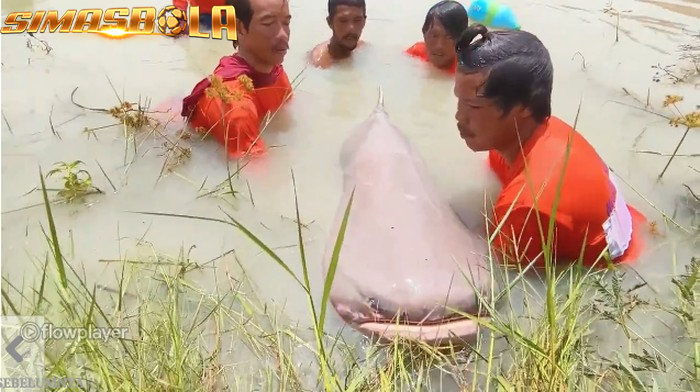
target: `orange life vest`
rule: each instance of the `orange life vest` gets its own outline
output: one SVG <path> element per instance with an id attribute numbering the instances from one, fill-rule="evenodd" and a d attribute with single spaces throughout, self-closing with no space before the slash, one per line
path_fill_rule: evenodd
<path id="1" fill-rule="evenodd" d="M 554 231 L 553 259 L 575 261 L 583 254 L 582 263 L 590 267 L 603 253 L 606 246 L 613 263 L 634 261 L 638 256 L 643 245 L 641 233 L 646 219 L 640 212 L 625 203 L 620 189 L 616 184 L 610 171 L 591 145 L 575 130 L 558 118 L 550 117 L 523 146 L 522 152 L 510 166 L 497 151 L 489 151 L 489 164 L 496 174 L 503 186 L 494 208 L 494 223 L 491 234 L 500 223 L 504 223 L 494 242 L 494 247 L 519 263 L 527 264 L 536 258 L 543 249 L 542 238 L 547 239 L 549 223 L 553 205 L 557 203 Z M 569 136 L 571 140 L 568 162 L 564 163 Z M 542 266 L 544 258 L 540 255 L 535 265 Z M 600 260 L 596 266 L 607 267 L 605 260 Z M 537 213 L 540 217 L 542 233 L 538 222 Z M 558 188 L 561 178 L 562 183 L 559 195 Z"/>

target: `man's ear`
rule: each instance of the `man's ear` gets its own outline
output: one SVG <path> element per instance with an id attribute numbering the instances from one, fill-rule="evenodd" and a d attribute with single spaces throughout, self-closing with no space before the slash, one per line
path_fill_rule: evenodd
<path id="1" fill-rule="evenodd" d="M 329 15 L 326 19 L 328 27 L 332 29 L 332 19 Z"/>
<path id="2" fill-rule="evenodd" d="M 248 30 L 243 24 L 241 20 L 237 18 L 236 19 L 236 32 L 238 36 L 242 35 L 244 36 L 247 34 Z"/>
<path id="3" fill-rule="evenodd" d="M 531 109 L 527 107 L 522 104 L 517 104 L 513 109 L 512 113 L 518 120 L 522 120 L 529 119 L 532 117 L 532 113 Z"/>

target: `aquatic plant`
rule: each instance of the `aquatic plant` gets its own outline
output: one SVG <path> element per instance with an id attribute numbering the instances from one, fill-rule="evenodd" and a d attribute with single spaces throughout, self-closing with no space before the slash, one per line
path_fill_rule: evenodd
<path id="1" fill-rule="evenodd" d="M 190 160 L 192 151 L 189 146 L 183 145 L 182 141 L 190 139 L 191 134 L 183 129 L 179 132 L 176 141 L 161 130 L 168 124 L 163 124 L 153 116 L 162 112 L 150 110 L 150 100 L 146 99 L 142 104 L 140 96 L 138 102 L 131 102 L 118 95 L 111 81 L 107 78 L 119 103 L 111 108 L 98 108 L 85 106 L 76 102 L 75 97 L 78 87 L 74 88 L 70 97 L 72 104 L 84 110 L 107 114 L 116 119 L 119 123 L 93 128 L 85 128 L 83 132 L 89 137 L 97 137 L 95 131 L 110 128 L 120 124 L 123 128 L 125 140 L 124 161 L 126 165 L 130 142 L 133 147 L 133 155 L 136 156 L 137 148 L 137 135 L 142 134 L 147 138 L 152 137 L 161 142 L 162 154 L 165 158 L 158 177 L 158 182 L 164 174 L 169 173 Z"/>
<path id="2" fill-rule="evenodd" d="M 63 188 L 58 191 L 57 195 L 61 201 L 68 203 L 83 199 L 87 195 L 96 193 L 103 194 L 103 191 L 93 185 L 91 175 L 87 170 L 78 168 L 85 163 L 77 160 L 68 163 L 64 162 L 59 162 L 55 164 L 53 169 L 46 174 L 47 178 L 57 175 L 62 175 L 63 183 Z"/>
<path id="3" fill-rule="evenodd" d="M 665 119 L 673 128 L 684 127 L 686 128 L 678 143 L 670 155 L 664 154 L 657 151 L 642 150 L 635 152 L 663 156 L 668 156 L 669 158 L 666 164 L 658 176 L 659 181 L 663 177 L 675 157 L 679 156 L 678 152 L 684 141 L 691 130 L 700 128 L 700 111 L 695 108 L 696 110 L 689 112 L 684 112 L 680 110 L 677 104 L 684 100 L 684 96 L 674 95 L 666 95 L 662 104 L 662 108 L 670 110 L 670 114 L 665 114 L 651 107 L 649 92 L 647 94 L 646 102 L 641 102 L 643 101 L 636 97 L 628 90 L 624 87 L 622 90 L 636 101 L 645 106 L 641 107 L 636 107 L 625 103 L 617 102 L 616 103 L 631 107 Z M 700 156 L 699 154 L 690 154 L 684 156 L 695 157 Z"/>
<path id="4" fill-rule="evenodd" d="M 652 80 L 659 83 L 662 78 L 667 78 L 675 85 L 687 82 L 691 82 L 700 75 L 700 33 L 689 33 L 690 37 L 690 42 L 685 44 L 679 45 L 678 49 L 679 54 L 679 64 L 674 64 L 663 66 L 659 64 L 651 67 L 657 70 Z"/>
<path id="5" fill-rule="evenodd" d="M 675 110 L 675 113 L 669 119 L 669 124 L 675 127 L 683 126 L 686 128 L 681 138 L 661 173 L 659 174 L 658 178 L 661 179 L 675 157 L 677 153 L 691 129 L 700 128 L 700 111 L 694 111 L 686 114 L 682 113 L 676 104 L 682 101 L 683 97 L 675 95 L 667 95 L 663 103 L 664 109 L 672 106 Z"/>
<path id="6" fill-rule="evenodd" d="M 611 0 L 602 11 L 603 13 L 615 18 L 616 19 L 615 24 L 615 43 L 619 42 L 619 38 L 620 20 L 621 14 L 632 12 L 629 10 L 620 11 L 614 7 Z"/>

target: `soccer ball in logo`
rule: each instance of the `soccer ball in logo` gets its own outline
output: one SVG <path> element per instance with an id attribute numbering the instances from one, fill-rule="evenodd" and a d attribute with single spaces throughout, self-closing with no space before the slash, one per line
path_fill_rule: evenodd
<path id="1" fill-rule="evenodd" d="M 186 16 L 184 11 L 172 5 L 170 5 L 162 9 L 158 15 L 157 20 L 157 25 L 160 32 L 167 36 L 176 36 L 182 33 L 187 26 Z"/>

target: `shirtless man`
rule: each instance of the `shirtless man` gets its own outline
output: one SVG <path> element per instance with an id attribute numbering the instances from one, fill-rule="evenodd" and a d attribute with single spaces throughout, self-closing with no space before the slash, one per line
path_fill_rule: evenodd
<path id="1" fill-rule="evenodd" d="M 354 50 L 364 44 L 360 39 L 366 20 L 366 8 L 364 0 L 329 0 L 328 5 L 328 10 L 329 14 L 326 20 L 333 34 L 330 40 L 318 44 L 310 53 L 310 60 L 313 65 L 322 68 L 327 68 L 337 61 L 349 58 Z"/>

